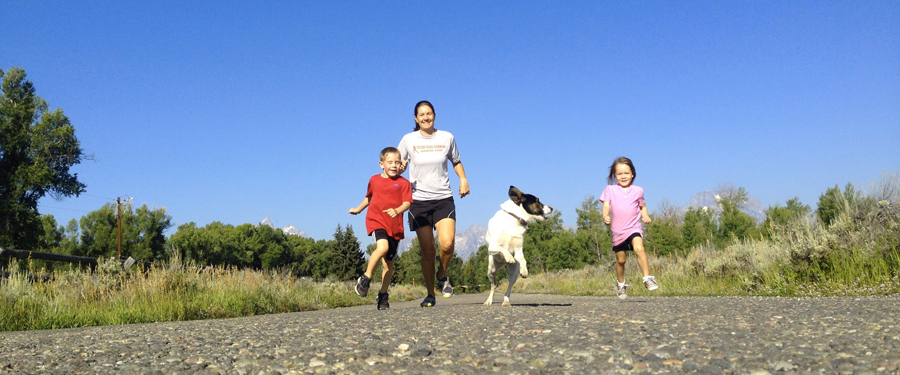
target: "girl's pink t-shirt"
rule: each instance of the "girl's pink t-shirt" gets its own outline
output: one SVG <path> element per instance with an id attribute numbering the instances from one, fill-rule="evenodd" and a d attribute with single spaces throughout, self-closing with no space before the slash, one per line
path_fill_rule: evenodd
<path id="1" fill-rule="evenodd" d="M 613 246 L 618 245 L 625 241 L 628 237 L 635 233 L 643 235 L 641 217 L 641 209 L 645 204 L 642 187 L 631 185 L 627 190 L 618 185 L 607 185 L 601 195 L 598 201 L 610 203 L 611 226 Z"/>

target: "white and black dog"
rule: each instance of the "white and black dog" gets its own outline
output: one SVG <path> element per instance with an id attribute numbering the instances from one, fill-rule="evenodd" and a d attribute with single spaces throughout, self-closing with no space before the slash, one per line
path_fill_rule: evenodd
<path id="1" fill-rule="evenodd" d="M 485 237 L 489 252 L 488 261 L 488 275 L 491 285 L 490 293 L 484 304 L 490 306 L 493 301 L 494 292 L 496 288 L 496 275 L 501 266 L 506 264 L 509 275 L 509 283 L 502 306 L 510 306 L 509 298 L 513 287 L 519 275 L 526 279 L 528 275 L 527 264 L 523 254 L 524 234 L 528 223 L 535 221 L 544 221 L 553 210 L 550 206 L 542 204 L 537 197 L 523 192 L 511 185 L 508 194 L 511 199 L 501 204 L 501 208 L 489 222 Z"/>

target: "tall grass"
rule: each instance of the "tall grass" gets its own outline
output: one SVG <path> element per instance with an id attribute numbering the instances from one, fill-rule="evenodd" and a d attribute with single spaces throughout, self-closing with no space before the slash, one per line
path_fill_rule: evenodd
<path id="1" fill-rule="evenodd" d="M 352 292 L 350 283 L 329 281 L 321 282 L 296 278 L 288 273 L 266 272 L 219 267 L 203 267 L 183 264 L 176 258 L 167 263 L 144 270 L 124 271 L 116 260 L 103 262 L 94 272 L 74 270 L 53 272 L 51 280 L 46 282 L 32 282 L 26 277 L 27 269 L 20 269 L 18 262 L 12 261 L 9 266 L 10 276 L 0 283 L 0 331 L 65 328 L 104 325 L 237 317 L 251 315 L 324 309 L 374 303 L 371 298 L 362 299 Z M 400 286 L 391 289 L 391 300 L 399 301 L 424 297 L 424 288 Z"/>
<path id="2" fill-rule="evenodd" d="M 777 230 L 771 240 L 760 238 L 734 242 L 722 250 L 709 244 L 693 248 L 686 256 L 666 257 L 650 257 L 650 266 L 662 286 L 654 295 L 756 295 L 811 296 L 879 295 L 900 293 L 900 177 L 895 173 L 886 172 L 870 186 L 867 195 L 851 198 L 840 196 L 840 214 L 829 226 L 812 218 L 801 218 Z M 585 295 L 613 295 L 614 270 L 611 265 L 539 275 L 515 286 L 521 291 Z M 641 275 L 634 261 L 630 261 L 626 270 L 626 282 L 640 283 Z M 629 294 L 646 295 L 646 291 L 640 285 L 629 289 Z"/>

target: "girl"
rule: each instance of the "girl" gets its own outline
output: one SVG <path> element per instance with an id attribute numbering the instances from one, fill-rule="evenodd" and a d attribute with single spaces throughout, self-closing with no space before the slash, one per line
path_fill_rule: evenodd
<path id="1" fill-rule="evenodd" d="M 626 157 L 618 157 L 611 166 L 607 181 L 608 185 L 604 190 L 599 199 L 603 204 L 602 212 L 604 221 L 607 225 L 611 225 L 613 249 L 616 255 L 617 284 L 616 289 L 618 298 L 623 299 L 627 298 L 627 287 L 625 283 L 624 274 L 627 250 L 633 250 L 637 257 L 639 266 L 643 274 L 643 282 L 646 288 L 651 291 L 657 289 L 658 285 L 654 276 L 650 275 L 649 266 L 642 239 L 642 226 L 641 222 L 649 224 L 651 220 L 646 207 L 642 188 L 632 184 L 636 176 L 636 172 L 631 160 Z"/>

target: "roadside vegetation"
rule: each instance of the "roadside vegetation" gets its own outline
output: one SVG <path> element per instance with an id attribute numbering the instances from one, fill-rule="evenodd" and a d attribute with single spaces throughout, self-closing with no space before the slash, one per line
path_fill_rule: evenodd
<path id="1" fill-rule="evenodd" d="M 821 196 L 815 211 L 795 200 L 768 209 L 766 222 L 755 224 L 736 209 L 746 194 L 738 187 L 720 201 L 717 210 L 690 210 L 680 217 L 664 208 L 655 214 L 646 236 L 651 267 L 661 284 L 656 296 L 790 296 L 795 297 L 881 295 L 900 294 L 900 177 L 887 172 L 863 194 L 852 185 L 830 188 Z M 69 266 L 50 269 L 41 261 L 12 260 L 2 268 L 6 275 L 0 281 L 0 331 L 42 329 L 232 317 L 333 308 L 373 303 L 372 298 L 361 298 L 352 293 L 353 281 L 362 262 L 312 262 L 350 268 L 342 275 L 332 269 L 325 278 L 301 276 L 297 264 L 274 267 L 240 267 L 181 258 L 196 252 L 179 250 L 170 239 L 166 257 L 146 268 L 123 269 L 120 262 L 109 257 L 94 270 Z M 606 228 L 595 224 L 599 221 L 592 197 L 584 201 L 577 230 L 564 229 L 557 216 L 528 229 L 526 243 L 533 276 L 516 283 L 515 293 L 546 293 L 591 296 L 613 296 L 614 271 L 610 254 L 605 254 L 609 239 Z M 417 243 L 400 257 L 395 281 L 390 290 L 392 302 L 423 298 Z M 458 292 L 479 292 L 487 289 L 485 246 L 465 262 L 457 258 L 451 268 Z M 327 247 L 332 257 L 346 247 L 345 253 L 362 254 L 351 228 L 337 228 L 334 241 L 319 241 L 316 246 Z M 626 280 L 633 284 L 628 293 L 634 297 L 651 295 L 640 284 L 640 273 L 634 262 L 628 263 Z M 253 236 L 263 233 L 277 237 L 277 233 L 248 226 L 243 230 Z M 576 266 L 563 267 L 568 260 Z M 250 242 L 263 249 L 261 242 Z M 568 252 L 553 252 L 564 247 Z"/>

